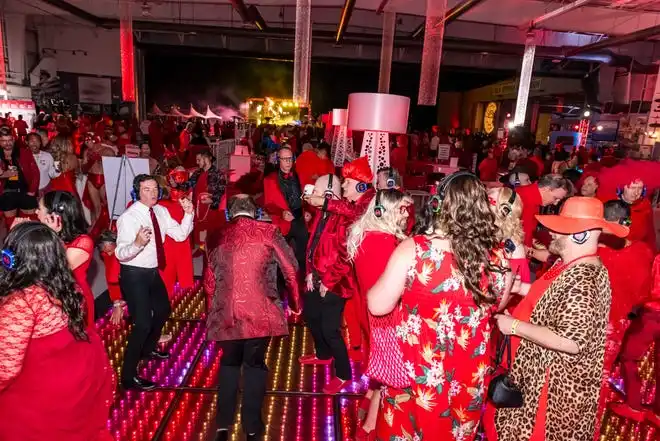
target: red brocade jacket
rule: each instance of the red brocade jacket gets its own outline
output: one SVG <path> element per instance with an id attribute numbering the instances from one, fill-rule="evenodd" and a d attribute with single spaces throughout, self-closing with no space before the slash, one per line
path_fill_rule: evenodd
<path id="1" fill-rule="evenodd" d="M 207 339 L 217 341 L 236 340 L 275 336 L 288 335 L 288 329 L 283 306 L 278 294 L 277 283 L 277 266 L 283 274 L 289 291 L 291 308 L 296 310 L 299 303 L 299 288 L 297 276 L 298 265 L 293 252 L 286 242 L 279 229 L 273 225 L 245 217 L 238 217 L 218 231 L 212 232 L 207 240 L 208 262 L 204 277 L 205 290 L 210 299 L 210 306 L 207 321 Z"/>
<path id="2" fill-rule="evenodd" d="M 307 265 L 308 271 L 315 270 L 324 286 L 331 292 L 339 295 L 344 298 L 349 298 L 358 292 L 358 284 L 347 251 L 347 237 L 349 228 L 359 217 L 363 215 L 375 194 L 374 189 L 368 189 L 357 202 L 353 203 L 343 200 L 330 200 L 327 207 L 330 217 L 320 237 L 318 245 L 313 256 L 309 256 L 310 247 L 313 241 L 316 226 L 322 217 L 322 212 L 317 213 L 312 225 L 307 253 L 308 258 Z"/>

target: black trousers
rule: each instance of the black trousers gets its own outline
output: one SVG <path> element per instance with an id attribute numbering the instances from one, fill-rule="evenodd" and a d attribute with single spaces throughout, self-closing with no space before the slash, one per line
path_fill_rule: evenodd
<path id="1" fill-rule="evenodd" d="M 307 292 L 304 297 L 304 317 L 314 340 L 316 355 L 318 359 L 328 359 L 334 357 L 336 376 L 343 380 L 350 380 L 352 376 L 348 354 L 345 342 L 341 334 L 341 328 L 343 312 L 346 300 L 336 294 L 328 292 L 325 297 L 321 297 L 319 290 L 315 289 L 311 292 Z"/>
<path id="2" fill-rule="evenodd" d="M 241 420 L 244 431 L 248 434 L 262 434 L 264 426 L 261 416 L 263 402 L 265 397 L 268 372 L 265 362 L 265 355 L 270 337 L 223 341 L 219 343 L 223 351 L 219 373 L 219 390 L 218 395 L 216 421 L 218 429 L 230 429 L 233 424 L 237 403 L 237 398 L 242 366 L 243 372 L 243 392 L 241 408 Z"/>
<path id="3" fill-rule="evenodd" d="M 307 245 L 309 238 L 309 234 L 306 226 L 302 218 L 296 218 L 291 224 L 290 230 L 286 237 L 287 241 L 293 249 L 297 261 L 299 265 L 300 273 L 305 275 Z"/>
<path id="4" fill-rule="evenodd" d="M 133 328 L 128 339 L 128 344 L 125 352 L 121 376 L 122 381 L 128 381 L 137 375 L 137 367 L 140 360 L 155 350 L 163 328 L 171 312 L 171 309 L 166 289 L 157 268 L 150 269 L 121 265 L 119 282 L 123 298 L 126 302 L 130 315 L 133 321 Z"/>

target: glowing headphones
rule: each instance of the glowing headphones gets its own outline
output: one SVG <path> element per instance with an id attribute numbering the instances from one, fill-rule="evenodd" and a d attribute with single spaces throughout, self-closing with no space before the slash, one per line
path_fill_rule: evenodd
<path id="1" fill-rule="evenodd" d="M 589 240 L 590 236 L 590 231 L 583 231 L 585 232 L 575 233 L 570 235 L 570 237 L 571 241 L 579 245 L 581 245 L 585 243 Z"/>
<path id="2" fill-rule="evenodd" d="M 632 225 L 632 219 L 629 217 L 627 217 L 620 220 L 619 223 L 620 224 L 624 226 L 629 227 Z"/>
<path id="3" fill-rule="evenodd" d="M 0 260 L 3 267 L 7 270 L 11 271 L 16 269 L 17 263 L 17 259 L 14 251 L 9 248 L 3 248 L 0 252 Z M 25 236 L 35 230 L 44 226 L 41 222 L 31 222 L 31 225 L 24 230 L 15 240 L 16 243 L 20 242 Z"/>
<path id="4" fill-rule="evenodd" d="M 153 176 L 144 174 L 139 175 L 135 176 L 130 194 L 132 201 L 135 202 L 139 200 L 140 184 L 148 180 L 153 180 L 157 183 L 158 189 L 158 200 L 162 199 L 163 195 L 163 190 L 157 180 Z M 149 178 L 138 181 L 138 178 L 141 178 L 145 176 Z"/>
<path id="5" fill-rule="evenodd" d="M 503 204 L 500 208 L 503 217 L 507 217 L 512 211 L 514 202 L 515 202 L 517 196 L 515 190 L 512 189 L 512 193 L 506 204 Z"/>
<path id="6" fill-rule="evenodd" d="M 616 193 L 618 198 L 621 199 L 623 195 L 623 190 L 621 187 L 617 187 Z M 642 199 L 646 196 L 647 192 L 647 187 L 648 186 L 644 185 L 640 198 L 642 198 Z"/>
<path id="7" fill-rule="evenodd" d="M 333 185 L 334 175 L 332 174 L 328 174 L 328 182 L 327 187 L 324 192 L 324 198 L 327 200 L 332 200 L 334 197 Z"/>
<path id="8" fill-rule="evenodd" d="M 374 211 L 374 214 L 376 218 L 381 218 L 384 214 L 386 210 L 382 204 L 381 203 L 381 196 L 382 190 L 380 190 L 376 192 Z"/>
<path id="9" fill-rule="evenodd" d="M 438 213 L 441 209 L 442 203 L 445 197 L 445 193 L 448 186 L 453 180 L 459 177 L 466 176 L 473 177 L 477 178 L 473 173 L 463 170 L 454 173 L 444 178 L 438 187 L 436 196 L 435 194 L 430 198 L 428 203 L 431 209 L 434 213 Z"/>
<path id="10" fill-rule="evenodd" d="M 392 189 L 396 187 L 396 181 L 394 175 L 394 171 L 392 167 L 388 167 L 387 172 L 388 170 L 388 176 L 386 182 L 386 186 L 388 189 Z"/>
<path id="11" fill-rule="evenodd" d="M 261 207 L 257 207 L 254 217 L 255 220 L 261 220 L 263 217 L 263 210 Z M 230 222 L 233 218 L 230 214 L 229 208 L 224 210 L 226 221 Z"/>
<path id="12" fill-rule="evenodd" d="M 357 192 L 360 193 L 364 193 L 372 186 L 370 183 L 358 182 L 355 187 Z"/>
<path id="13" fill-rule="evenodd" d="M 519 172 L 516 171 L 514 174 L 514 179 L 513 186 L 516 187 L 520 186 L 521 184 L 521 182 L 519 176 Z"/>

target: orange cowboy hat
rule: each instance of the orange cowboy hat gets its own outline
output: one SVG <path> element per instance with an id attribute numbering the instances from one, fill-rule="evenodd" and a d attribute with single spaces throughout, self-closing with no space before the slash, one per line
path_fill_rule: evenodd
<path id="1" fill-rule="evenodd" d="M 601 229 L 605 232 L 622 238 L 627 236 L 629 232 L 629 228 L 616 222 L 610 222 L 604 219 L 604 207 L 602 202 L 597 198 L 575 196 L 566 200 L 561 209 L 559 215 L 536 215 L 536 220 L 551 231 L 563 234 L 574 234 L 596 229 Z"/>

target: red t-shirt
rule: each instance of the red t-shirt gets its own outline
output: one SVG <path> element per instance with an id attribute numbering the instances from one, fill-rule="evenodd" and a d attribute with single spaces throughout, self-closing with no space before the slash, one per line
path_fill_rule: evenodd
<path id="1" fill-rule="evenodd" d="M 541 194 L 539 190 L 538 184 L 530 184 L 532 185 L 522 186 L 517 188 L 515 193 L 520 197 L 523 204 L 523 208 L 521 217 L 524 236 L 524 245 L 528 247 L 532 247 L 534 234 L 538 225 L 538 222 L 535 216 L 539 214 L 539 210 L 542 205 L 542 201 Z"/>
<path id="2" fill-rule="evenodd" d="M 480 179 L 485 182 L 490 182 L 497 181 L 498 161 L 494 158 L 486 158 L 480 163 L 479 168 Z"/>

